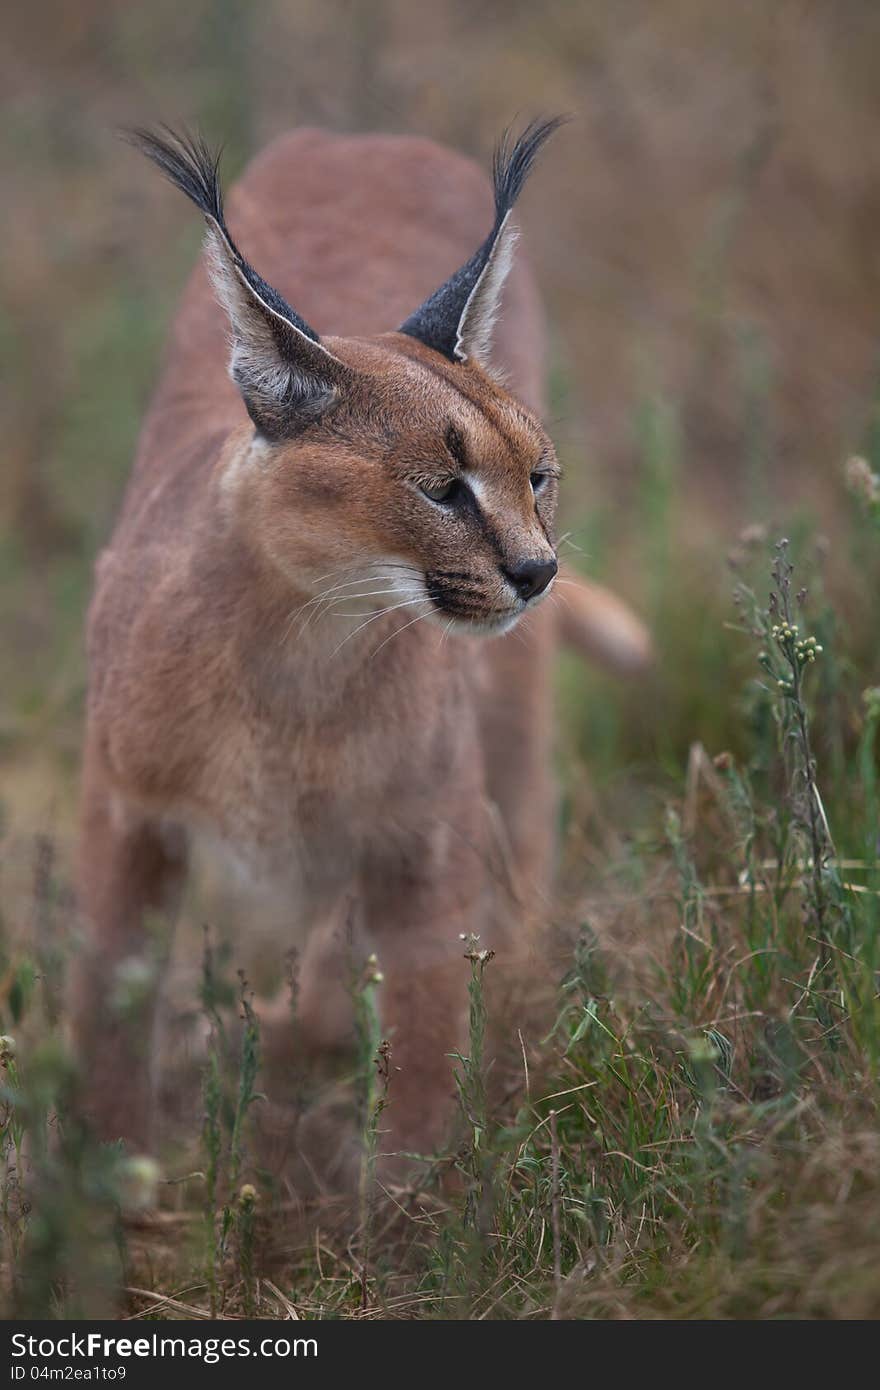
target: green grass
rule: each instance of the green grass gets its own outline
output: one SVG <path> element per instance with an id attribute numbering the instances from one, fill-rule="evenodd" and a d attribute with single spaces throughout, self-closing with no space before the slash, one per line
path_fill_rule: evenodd
<path id="1" fill-rule="evenodd" d="M 805 575 L 790 547 L 757 542 L 739 557 L 722 646 L 741 652 L 718 695 L 737 718 L 719 747 L 693 738 L 674 775 L 677 730 L 663 731 L 662 761 L 603 771 L 612 806 L 638 808 L 637 823 L 604 824 L 586 863 L 576 807 L 565 832 L 559 920 L 540 941 L 541 969 L 493 1019 L 484 983 L 498 966 L 474 941 L 462 945 L 462 995 L 470 991 L 470 1047 L 449 1061 L 461 1108 L 446 1158 L 428 1166 L 413 1189 L 384 1189 L 376 1175 L 383 1109 L 394 1102 L 393 1072 L 376 1007 L 382 973 L 373 959 L 352 976 L 359 1039 L 348 1110 L 363 1134 L 360 1198 L 346 1214 L 328 1197 L 295 1210 L 263 1167 L 251 1117 L 261 1107 L 259 1029 L 244 977 L 234 986 L 229 952 L 206 944 L 200 995 L 210 1041 L 202 1055 L 204 1125 L 181 1125 L 174 1152 L 187 1157 L 159 1188 L 168 1223 L 132 1215 L 152 1199 L 158 1174 L 141 1161 L 95 1145 L 77 1116 L 77 1076 L 63 1044 L 62 969 L 51 925 L 68 910 L 44 848 L 37 931 L 7 946 L 2 967 L 3 1090 L 0 1132 L 7 1166 L 2 1201 L 6 1297 L 13 1313 L 72 1316 L 126 1307 L 167 1317 L 190 1305 L 224 1316 L 283 1316 L 286 1301 L 303 1317 L 870 1317 L 880 1312 L 880 1125 L 876 1108 L 880 1055 L 878 814 L 880 698 L 845 651 L 828 646 L 835 628 L 822 588 L 798 597 Z M 622 721 L 616 737 L 634 751 L 642 738 Z M 664 601 L 682 581 L 670 558 Z M 569 735 L 584 739 L 576 709 L 569 709 Z"/>

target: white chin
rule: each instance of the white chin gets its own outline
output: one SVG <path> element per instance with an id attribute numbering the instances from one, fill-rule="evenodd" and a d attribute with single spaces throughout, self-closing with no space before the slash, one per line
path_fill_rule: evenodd
<path id="1" fill-rule="evenodd" d="M 524 609 L 496 618 L 489 617 L 483 620 L 472 620 L 449 616 L 441 609 L 435 609 L 432 620 L 443 627 L 446 632 L 458 635 L 476 637 L 498 637 L 511 630 L 517 623 L 522 615 Z"/>

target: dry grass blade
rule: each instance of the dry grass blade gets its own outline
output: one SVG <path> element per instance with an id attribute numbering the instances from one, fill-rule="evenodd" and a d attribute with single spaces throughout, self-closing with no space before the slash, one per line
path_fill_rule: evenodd
<path id="1" fill-rule="evenodd" d="M 287 1320 L 300 1320 L 299 1314 L 293 1304 L 281 1291 L 274 1282 L 264 1277 L 260 1281 L 261 1288 L 266 1287 L 278 1302 L 284 1311 Z"/>
<path id="2" fill-rule="evenodd" d="M 133 1314 L 129 1314 L 125 1320 L 137 1320 L 154 1314 L 161 1308 L 168 1308 L 180 1313 L 184 1316 L 201 1319 L 210 1319 L 211 1315 L 209 1310 L 182 1301 L 171 1295 L 166 1295 L 132 1286 L 126 1286 L 123 1291 L 130 1295 L 150 1300 L 150 1306 Z M 208 1286 L 200 1285 L 193 1288 L 203 1288 Z"/>

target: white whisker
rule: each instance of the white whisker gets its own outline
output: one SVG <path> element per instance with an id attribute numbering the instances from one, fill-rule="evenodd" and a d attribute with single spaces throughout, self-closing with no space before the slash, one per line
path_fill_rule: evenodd
<path id="1" fill-rule="evenodd" d="M 382 609 L 368 618 L 344 638 L 329 656 L 331 660 L 347 642 L 380 617 L 394 612 L 401 608 L 411 606 L 415 601 L 420 603 L 421 599 L 410 599 L 398 604 Z"/>
<path id="2" fill-rule="evenodd" d="M 332 615 L 336 617 L 345 617 L 350 618 L 378 616 L 383 613 L 388 613 L 396 611 L 401 608 L 424 602 L 423 596 L 417 596 L 397 604 L 376 609 L 372 613 L 366 614 L 359 612 L 346 612 L 337 609 Z"/>
<path id="3" fill-rule="evenodd" d="M 394 586 L 396 577 L 390 574 L 378 574 L 376 575 L 361 575 L 357 579 L 331 586 L 320 594 L 307 601 L 299 611 L 309 608 L 313 610 L 308 616 L 302 631 L 309 627 L 314 619 L 323 615 L 322 603 L 328 610 L 336 602 L 346 599 L 355 601 L 363 597 L 378 596 L 380 592 L 393 593 L 402 591 L 395 587 L 385 591 L 343 592 L 343 590 L 353 590 L 355 585 L 362 584 L 388 583 Z"/>
<path id="4" fill-rule="evenodd" d="M 381 649 L 395 636 L 399 635 L 408 628 L 427 617 L 431 616 L 431 609 L 416 616 L 400 628 L 393 631 L 388 635 L 370 655 L 371 662 Z"/>

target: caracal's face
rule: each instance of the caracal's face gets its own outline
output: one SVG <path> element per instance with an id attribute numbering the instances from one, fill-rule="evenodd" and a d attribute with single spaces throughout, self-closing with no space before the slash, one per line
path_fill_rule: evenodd
<path id="1" fill-rule="evenodd" d="M 358 368 L 360 389 L 290 443 L 254 444 L 254 468 L 263 537 L 274 562 L 286 573 L 297 592 L 309 595 L 321 611 L 364 617 L 398 606 L 406 616 L 434 618 L 448 628 L 485 633 L 503 633 L 550 591 L 557 568 L 554 539 L 559 470 L 553 446 L 538 420 L 479 367 L 450 363 L 401 334 L 369 340 L 327 340 L 335 355 Z"/>

